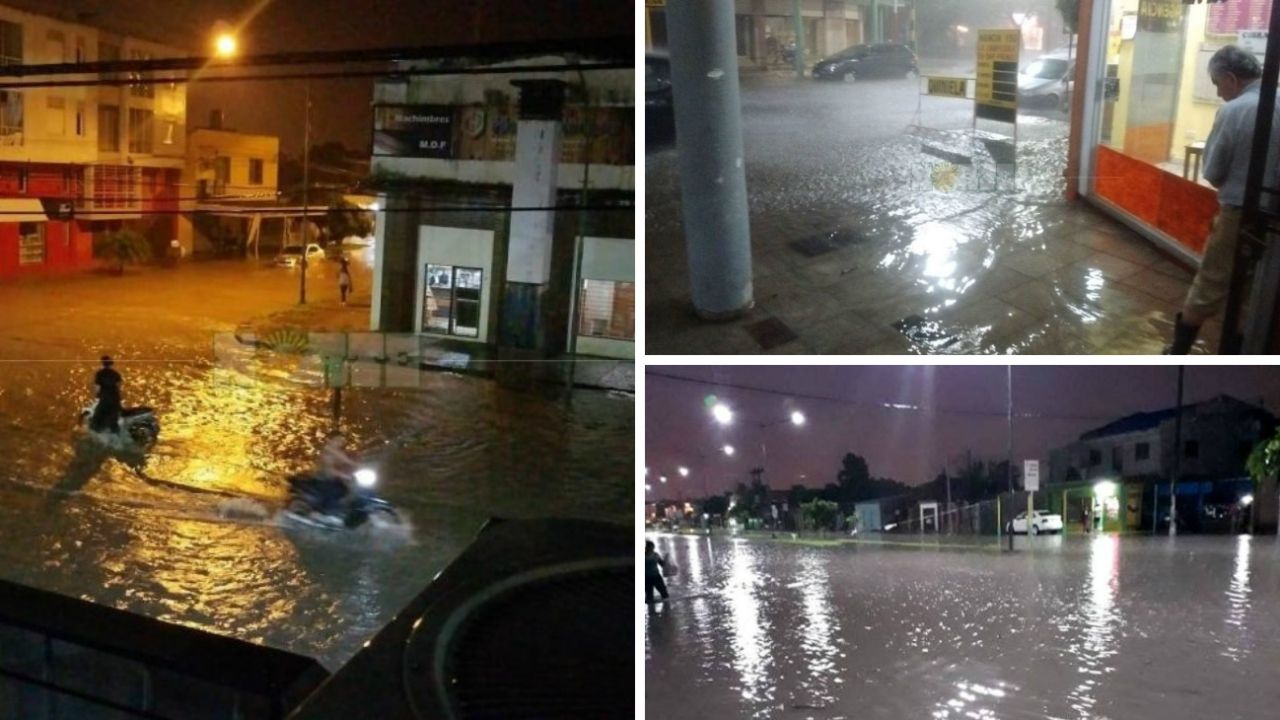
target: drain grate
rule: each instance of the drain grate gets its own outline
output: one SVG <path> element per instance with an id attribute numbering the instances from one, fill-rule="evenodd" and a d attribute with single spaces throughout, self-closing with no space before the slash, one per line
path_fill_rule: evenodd
<path id="1" fill-rule="evenodd" d="M 745 326 L 746 330 L 763 350 L 770 350 L 798 339 L 797 335 L 782 321 L 775 317 L 771 317 Z"/>

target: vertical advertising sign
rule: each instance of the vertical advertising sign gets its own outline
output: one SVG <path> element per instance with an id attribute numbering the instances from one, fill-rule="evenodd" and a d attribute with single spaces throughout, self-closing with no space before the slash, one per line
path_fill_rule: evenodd
<path id="1" fill-rule="evenodd" d="M 1017 81 L 1021 34 L 1019 29 L 987 29 L 978 31 L 975 117 L 1016 124 L 1017 108 Z"/>
<path id="2" fill-rule="evenodd" d="M 560 161 L 561 125 L 558 121 L 522 120 L 518 124 L 516 150 L 515 173 L 512 202 L 516 208 L 553 207 L 556 201 L 558 165 Z M 551 268 L 551 256 L 555 216 L 555 211 L 522 210 L 513 213 L 511 221 L 507 273 L 507 281 L 542 285 L 549 281 Z"/>

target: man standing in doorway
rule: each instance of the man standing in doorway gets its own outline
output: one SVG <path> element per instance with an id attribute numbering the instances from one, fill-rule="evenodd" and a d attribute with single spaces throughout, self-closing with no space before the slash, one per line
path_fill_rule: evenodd
<path id="1" fill-rule="evenodd" d="M 1220 209 L 1214 220 L 1201 263 L 1175 323 L 1175 333 L 1172 345 L 1166 348 L 1166 354 L 1187 354 L 1194 343 L 1202 324 L 1221 310 L 1226 301 L 1233 269 L 1259 100 L 1261 65 L 1253 54 L 1232 44 L 1218 50 L 1209 61 L 1208 70 L 1219 97 L 1226 102 L 1218 111 L 1204 150 L 1204 178 L 1217 188 Z M 1272 133 L 1263 185 L 1276 188 L 1280 167 L 1280 104 L 1273 117 Z M 1264 196 L 1264 209 L 1270 201 Z"/>

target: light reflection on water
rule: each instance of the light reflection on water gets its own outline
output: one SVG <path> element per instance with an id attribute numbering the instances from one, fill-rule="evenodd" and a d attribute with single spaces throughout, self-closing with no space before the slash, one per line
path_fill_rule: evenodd
<path id="1" fill-rule="evenodd" d="M 405 513 L 411 528 L 407 534 L 369 528 L 348 534 L 280 526 L 274 516 L 286 497 L 285 475 L 309 469 L 333 421 L 331 393 L 284 383 L 260 381 L 208 363 L 122 363 L 126 404 L 155 406 L 162 426 L 158 445 L 146 452 L 109 452 L 74 429 L 75 414 L 86 401 L 93 367 L 59 363 L 6 364 L 0 383 L 0 455 L 7 459 L 0 473 L 0 577 L 178 623 L 312 655 L 331 667 L 341 663 L 469 544 L 488 517 L 582 517 L 631 522 L 634 407 L 632 399 L 584 391 L 569 399 L 506 389 L 483 379 L 428 372 L 415 390 L 348 389 L 343 395 L 339 421 L 351 444 L 379 469 L 380 492 Z M 230 499 L 262 510 L 261 514 L 223 514 Z"/>
<path id="2" fill-rule="evenodd" d="M 676 553 L 690 571 L 673 582 L 673 598 L 693 595 L 650 615 L 646 628 L 646 700 L 650 718 L 742 717 L 891 718 L 1137 718 L 1263 717 L 1280 704 L 1280 691 L 1270 678 L 1280 654 L 1280 610 L 1260 609 L 1253 597 L 1263 588 L 1280 588 L 1280 544 L 1245 538 L 1197 537 L 1123 537 L 1019 539 L 1017 553 L 900 550 L 862 545 L 819 550 L 780 543 L 657 536 L 660 551 Z"/>

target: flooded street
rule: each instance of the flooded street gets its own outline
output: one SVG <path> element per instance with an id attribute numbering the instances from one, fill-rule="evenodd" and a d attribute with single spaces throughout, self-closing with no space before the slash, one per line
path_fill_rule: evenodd
<path id="1" fill-rule="evenodd" d="M 1280 588 L 1280 547 L 1274 537 L 1063 537 L 1019 539 L 1019 552 L 886 548 L 869 545 L 818 547 L 723 538 L 653 535 L 658 551 L 681 568 L 671 583 L 671 601 L 647 614 L 645 633 L 646 708 L 651 718 L 1057 718 L 1253 718 L 1269 716 L 1280 701 L 1274 670 L 1280 660 L 1280 609 L 1272 602 Z"/>
<path id="2" fill-rule="evenodd" d="M 982 122 L 974 136 L 971 101 L 922 96 L 914 79 L 867 80 L 851 84 L 745 73 L 741 77 L 742 126 L 751 237 L 754 309 L 730 323 L 699 322 L 692 309 L 676 143 L 646 148 L 647 314 L 649 348 L 658 353 L 760 354 L 990 354 L 1159 353 L 1192 275 L 1132 232 L 1098 212 L 1064 201 L 1068 124 L 1065 114 L 1053 108 L 1025 109 L 1018 116 L 1015 150 L 1009 144 L 1012 126 Z"/>
<path id="3" fill-rule="evenodd" d="M 466 547 L 488 517 L 579 517 L 631 523 L 634 405 L 631 396 L 580 390 L 567 402 L 559 392 L 507 390 L 488 379 L 435 372 L 422 373 L 415 388 L 349 388 L 344 390 L 336 418 L 350 442 L 379 473 L 379 493 L 409 517 L 408 526 L 336 533 L 288 526 L 275 516 L 287 497 L 286 475 L 310 469 L 336 415 L 331 391 L 292 381 L 288 373 L 252 372 L 214 358 L 215 333 L 232 329 L 249 311 L 277 305 L 296 287 L 296 274 L 252 271 L 262 285 L 226 285 L 236 269 L 215 265 L 141 279 L 73 278 L 2 289 L 9 312 L 0 330 L 0 451 L 7 460 L 0 474 L 0 577 L 173 622 L 306 654 L 335 669 Z M 89 399 L 97 355 L 111 351 L 124 378 L 124 404 L 154 406 L 162 426 L 158 443 L 147 452 L 109 451 L 76 428 L 76 416 Z M 171 300 L 163 309 L 121 312 L 105 300 L 114 296 L 126 309 L 159 292 Z M 83 304 L 40 314 L 39 307 L 60 308 L 54 296 Z"/>

